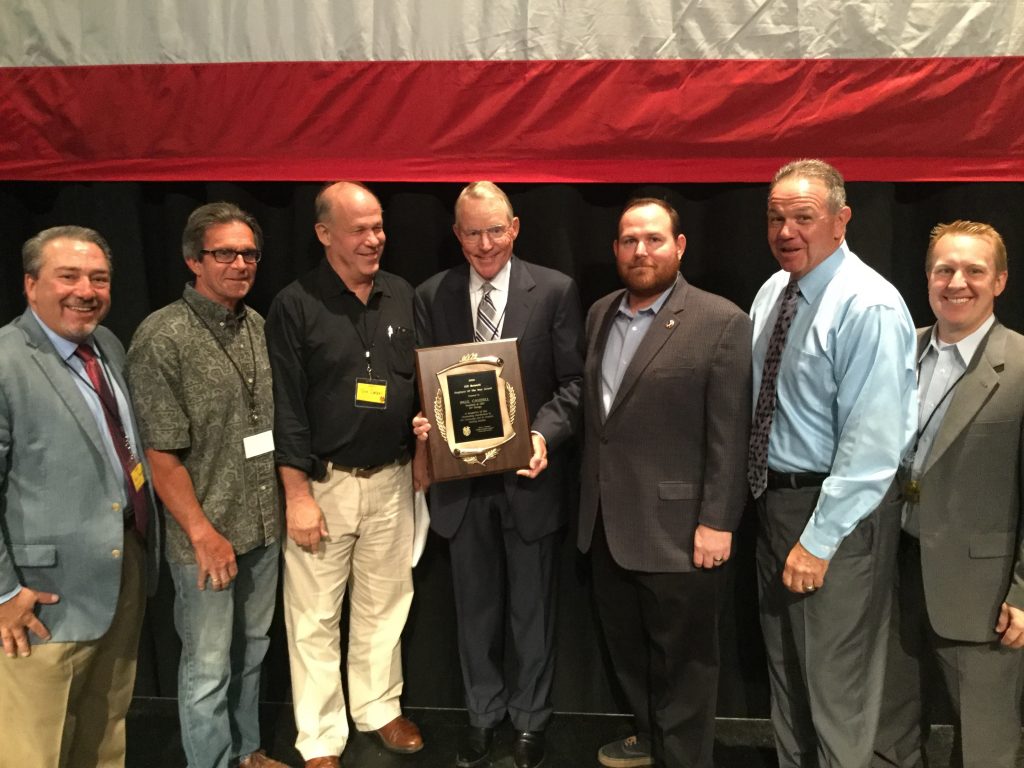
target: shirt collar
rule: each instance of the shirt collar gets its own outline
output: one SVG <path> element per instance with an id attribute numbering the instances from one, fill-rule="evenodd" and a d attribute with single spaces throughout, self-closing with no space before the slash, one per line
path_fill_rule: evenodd
<path id="1" fill-rule="evenodd" d="M 808 304 L 814 303 L 834 277 L 849 254 L 849 249 L 844 239 L 837 249 L 826 259 L 797 281 L 801 295 Z"/>
<path id="2" fill-rule="evenodd" d="M 33 315 L 63 361 L 68 361 L 74 354 L 80 342 L 71 341 L 58 334 L 42 321 L 34 309 L 29 308 Z M 102 358 L 98 351 L 92 335 L 84 342 L 91 347 L 98 356 Z"/>
<path id="3" fill-rule="evenodd" d="M 489 281 L 493 288 L 503 293 L 507 294 L 509 290 L 510 276 L 512 260 L 511 256 L 509 259 L 492 279 L 485 281 L 471 266 L 469 271 L 470 273 L 470 283 L 469 288 L 471 293 L 481 291 L 484 283 Z"/>
<path id="4" fill-rule="evenodd" d="M 240 300 L 234 311 L 230 310 L 223 305 L 210 299 L 197 291 L 194 286 L 194 282 L 186 283 L 183 293 L 183 298 L 190 307 L 203 319 L 212 324 L 236 325 L 242 322 L 247 310 L 244 300 Z"/>
<path id="5" fill-rule="evenodd" d="M 962 364 L 965 368 L 969 366 L 983 340 L 995 322 L 995 317 L 993 313 L 973 332 L 957 342 L 950 344 L 939 341 L 937 334 L 937 326 L 933 326 L 930 336 L 929 343 L 919 357 L 919 364 L 933 348 L 937 354 L 942 348 L 954 348 L 959 356 Z"/>
<path id="6" fill-rule="evenodd" d="M 317 282 L 323 298 L 348 294 L 358 299 L 333 268 L 325 257 L 319 264 L 320 278 Z M 379 270 L 375 276 L 368 300 L 377 294 L 390 295 L 387 280 Z"/>
<path id="7" fill-rule="evenodd" d="M 670 295 L 678 284 L 680 279 L 678 273 L 676 278 L 671 286 L 661 293 L 655 301 L 647 307 L 636 312 L 632 311 L 629 306 L 629 294 L 628 290 L 624 292 L 619 304 L 618 313 L 622 314 L 630 318 L 634 318 L 637 314 L 648 313 L 654 316 L 659 312 Z"/>

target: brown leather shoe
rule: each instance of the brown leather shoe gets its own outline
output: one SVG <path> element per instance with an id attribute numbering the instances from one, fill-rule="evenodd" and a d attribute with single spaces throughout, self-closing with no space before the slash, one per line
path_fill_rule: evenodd
<path id="1" fill-rule="evenodd" d="M 380 740 L 384 748 L 392 752 L 406 754 L 418 752 L 424 746 L 421 734 L 417 726 L 411 720 L 401 715 L 374 732 Z"/>
<path id="2" fill-rule="evenodd" d="M 305 768 L 341 768 L 340 758 L 335 756 L 324 756 L 310 759 L 305 762 Z"/>
<path id="3" fill-rule="evenodd" d="M 261 749 L 251 754 L 239 762 L 238 768 L 290 768 L 286 764 L 268 757 L 265 751 Z"/>

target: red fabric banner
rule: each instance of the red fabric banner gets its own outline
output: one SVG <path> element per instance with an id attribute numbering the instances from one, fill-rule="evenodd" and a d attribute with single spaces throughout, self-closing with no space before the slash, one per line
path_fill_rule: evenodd
<path id="1" fill-rule="evenodd" d="M 702 182 L 763 181 L 781 164 L 796 157 L 817 156 L 835 162 L 849 180 L 958 181 L 1024 181 L 1024 57 L 914 59 L 469 61 L 199 64 L 0 68 L 0 178 L 32 180 L 312 180 L 340 178 L 426 182 L 488 178 L 501 182 Z"/>

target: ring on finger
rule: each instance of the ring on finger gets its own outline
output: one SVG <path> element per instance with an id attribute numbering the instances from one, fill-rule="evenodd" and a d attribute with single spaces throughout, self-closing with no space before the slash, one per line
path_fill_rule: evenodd
<path id="1" fill-rule="evenodd" d="M 809 585 L 804 587 L 804 592 L 810 593 L 816 591 L 817 587 L 816 587 L 812 585 Z"/>

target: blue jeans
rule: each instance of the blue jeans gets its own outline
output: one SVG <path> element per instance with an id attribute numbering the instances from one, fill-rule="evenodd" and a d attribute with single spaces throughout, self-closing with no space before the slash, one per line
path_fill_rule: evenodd
<path id="1" fill-rule="evenodd" d="M 237 556 L 238 575 L 228 589 L 199 591 L 196 586 L 196 564 L 169 564 L 175 586 L 174 621 L 182 646 L 178 678 L 178 702 L 183 745 L 190 768 L 225 768 L 260 748 L 258 709 L 260 668 L 269 644 L 268 631 L 275 607 L 279 564 L 279 544 L 275 543 Z"/>

